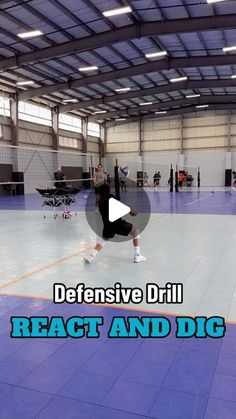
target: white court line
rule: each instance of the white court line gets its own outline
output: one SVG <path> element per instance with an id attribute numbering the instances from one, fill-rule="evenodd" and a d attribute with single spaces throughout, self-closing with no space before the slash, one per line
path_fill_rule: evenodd
<path id="1" fill-rule="evenodd" d="M 186 204 L 186 206 L 189 206 L 193 204 L 194 203 L 198 202 L 207 198 L 213 195 L 212 194 L 211 192 L 210 194 L 209 194 L 206 196 L 195 200 L 190 202 L 191 203 Z"/>

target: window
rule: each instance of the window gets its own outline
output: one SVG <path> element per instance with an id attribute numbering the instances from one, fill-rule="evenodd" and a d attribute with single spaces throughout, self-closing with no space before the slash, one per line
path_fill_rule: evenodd
<path id="1" fill-rule="evenodd" d="M 59 136 L 59 146 L 63 147 L 70 148 L 78 149 L 78 140 L 74 138 L 70 138 L 61 136 Z"/>
<path id="2" fill-rule="evenodd" d="M 0 96 L 0 115 L 1 115 L 5 116 L 10 117 L 10 100 L 8 98 Z"/>
<path id="3" fill-rule="evenodd" d="M 62 129 L 74 132 L 81 133 L 82 131 L 81 123 L 81 119 L 76 117 L 65 114 L 60 114 L 59 117 L 59 128 Z"/>
<path id="4" fill-rule="evenodd" d="M 88 125 L 88 135 L 98 137 L 100 137 L 100 125 L 96 123 L 93 123 L 89 122 Z"/>
<path id="5" fill-rule="evenodd" d="M 25 102 L 19 102 L 19 119 L 26 121 L 27 121 L 44 125 L 50 126 L 52 125 L 51 110 L 44 107 Z"/>

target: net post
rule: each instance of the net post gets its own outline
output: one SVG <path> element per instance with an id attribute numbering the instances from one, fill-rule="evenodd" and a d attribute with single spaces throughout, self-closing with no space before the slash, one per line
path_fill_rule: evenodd
<path id="1" fill-rule="evenodd" d="M 94 169 L 93 160 L 93 156 L 90 156 L 90 178 L 93 178 L 94 176 Z"/>
<path id="2" fill-rule="evenodd" d="M 178 185 L 179 187 L 178 180 L 178 167 L 176 164 L 175 179 L 175 192 L 179 192 L 179 188 Z"/>
<path id="3" fill-rule="evenodd" d="M 120 187 L 119 174 L 118 159 L 116 159 L 116 164 L 114 168 L 114 172 L 115 188 L 115 195 L 117 200 L 120 200 Z"/>
<path id="4" fill-rule="evenodd" d="M 200 188 L 201 179 L 200 178 L 200 167 L 198 167 L 198 176 L 197 180 L 198 184 L 198 188 Z"/>
<path id="5" fill-rule="evenodd" d="M 174 191 L 174 182 L 173 167 L 171 163 L 170 174 L 170 192 L 173 193 Z"/>

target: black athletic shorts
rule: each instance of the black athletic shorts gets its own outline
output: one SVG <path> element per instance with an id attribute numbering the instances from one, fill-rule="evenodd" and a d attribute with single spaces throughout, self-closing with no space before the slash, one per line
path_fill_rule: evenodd
<path id="1" fill-rule="evenodd" d="M 106 239 L 110 239 L 114 238 L 115 235 L 128 236 L 131 232 L 133 227 L 131 223 L 129 223 L 124 220 L 118 220 L 117 222 L 111 223 L 110 223 L 106 226 L 104 226 L 103 233 L 103 237 Z"/>
<path id="2" fill-rule="evenodd" d="M 95 187 L 95 195 L 99 195 L 100 193 L 100 185 L 99 187 Z"/>

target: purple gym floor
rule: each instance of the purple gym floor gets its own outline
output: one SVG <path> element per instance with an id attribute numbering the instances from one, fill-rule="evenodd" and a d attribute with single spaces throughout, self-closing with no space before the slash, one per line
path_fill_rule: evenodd
<path id="1" fill-rule="evenodd" d="M 236 405 L 236 325 L 228 324 L 226 335 L 223 339 L 175 339 L 174 332 L 166 339 L 108 339 L 105 333 L 113 316 L 117 315 L 126 317 L 134 314 L 129 311 L 95 306 L 55 305 L 49 300 L 1 296 L 0 363 L 0 419 L 11 419 L 124 419 L 152 418 L 161 419 L 235 419 Z M 100 339 L 13 339 L 9 337 L 11 316 L 26 315 L 59 315 L 67 318 L 71 316 L 104 316 L 105 326 Z M 175 322 L 175 317 L 169 317 L 171 323 Z M 134 312 L 139 317 L 144 313 Z"/>
<path id="2" fill-rule="evenodd" d="M 57 305 L 46 299 L 36 299 L 14 296 L 0 295 L 0 419 L 151 419 L 236 419 L 236 324 L 228 324 L 226 335 L 223 339 L 175 339 L 174 332 L 166 339 L 108 339 L 106 331 L 113 316 L 117 315 L 126 317 L 134 315 L 133 311 L 93 306 Z M 10 339 L 10 319 L 12 315 L 26 316 L 41 315 L 50 317 L 54 315 L 62 316 L 66 319 L 72 316 L 103 316 L 105 320 L 102 336 L 98 339 Z M 207 214 L 224 215 L 234 215 L 236 211 L 236 194 L 228 192 L 187 192 L 176 194 L 148 191 L 153 213 Z M 34 194 L 25 196 L 0 197 L 0 210 L 40 210 L 42 203 L 40 196 Z M 86 190 L 78 196 L 78 206 L 72 206 L 72 210 L 84 211 Z M 132 202 L 134 206 L 142 197 L 142 191 L 132 194 Z M 136 316 L 150 315 L 142 312 L 134 312 Z M 171 322 L 175 324 L 175 317 L 169 317 Z"/>
<path id="3" fill-rule="evenodd" d="M 189 191 L 172 194 L 168 192 L 150 191 L 147 192 L 151 205 L 152 213 L 169 213 L 192 214 L 205 214 L 232 215 L 236 214 L 236 192 L 224 191 L 210 192 L 212 191 Z M 42 209 L 42 198 L 36 194 L 31 194 L 24 196 L 16 196 L 0 197 L 0 210 L 38 210 Z M 121 200 L 129 202 L 133 206 L 137 205 L 140 209 L 140 202 L 142 202 L 142 190 L 121 195 Z M 86 197 L 89 192 L 85 190 L 77 196 L 77 205 L 73 204 L 70 209 L 73 211 L 84 211 L 86 202 Z M 146 208 L 144 206 L 141 211 L 145 212 Z M 52 210 L 52 208 L 45 207 L 46 210 Z M 62 206 L 57 209 L 62 210 Z"/>

